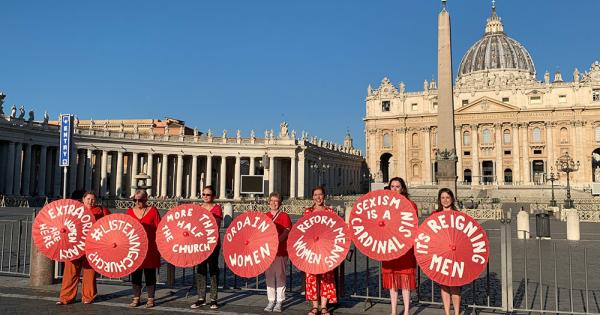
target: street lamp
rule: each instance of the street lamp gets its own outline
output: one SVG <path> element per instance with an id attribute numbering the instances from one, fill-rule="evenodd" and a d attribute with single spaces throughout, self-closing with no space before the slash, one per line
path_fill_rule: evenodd
<path id="1" fill-rule="evenodd" d="M 566 186 L 567 191 L 566 198 L 564 202 L 564 207 L 568 209 L 572 209 L 574 207 L 573 202 L 571 198 L 570 191 L 570 173 L 578 171 L 581 162 L 577 161 L 576 162 L 569 156 L 568 152 L 564 152 L 566 153 L 557 159 L 556 163 L 557 171 L 564 172 L 567 174 L 567 188 Z"/>
<path id="2" fill-rule="evenodd" d="M 310 167 L 311 168 L 318 173 L 318 184 L 319 186 L 323 185 L 322 177 L 327 170 L 329 170 L 330 166 L 331 165 L 322 162 L 322 158 L 320 155 L 318 158 L 318 162 L 316 163 L 311 164 Z"/>
<path id="3" fill-rule="evenodd" d="M 552 198 L 549 204 L 552 207 L 556 207 L 557 205 L 557 203 L 555 199 L 554 190 L 554 181 L 558 180 L 559 179 L 559 175 L 558 170 L 556 174 L 553 171 L 553 167 L 551 167 L 551 171 L 549 177 L 548 175 L 547 180 L 551 181 L 551 186 Z"/>

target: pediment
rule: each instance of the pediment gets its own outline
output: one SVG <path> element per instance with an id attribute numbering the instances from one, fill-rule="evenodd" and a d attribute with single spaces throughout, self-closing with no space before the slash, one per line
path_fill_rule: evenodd
<path id="1" fill-rule="evenodd" d="M 506 112 L 519 111 L 521 108 L 487 97 L 483 97 L 476 100 L 472 103 L 455 111 L 456 114 L 464 114 L 492 112 Z"/>

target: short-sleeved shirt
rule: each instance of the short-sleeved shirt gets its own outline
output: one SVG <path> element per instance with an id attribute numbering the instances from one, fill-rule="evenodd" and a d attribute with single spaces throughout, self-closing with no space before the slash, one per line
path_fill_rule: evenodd
<path id="1" fill-rule="evenodd" d="M 292 223 L 290 218 L 288 214 L 281 210 L 274 222 L 279 236 L 286 230 L 290 230 L 292 227 Z M 284 240 L 280 240 L 279 243 L 278 250 L 276 256 L 288 256 L 287 247 L 287 236 Z M 269 211 L 265 213 L 270 219 L 273 219 L 273 214 Z"/>

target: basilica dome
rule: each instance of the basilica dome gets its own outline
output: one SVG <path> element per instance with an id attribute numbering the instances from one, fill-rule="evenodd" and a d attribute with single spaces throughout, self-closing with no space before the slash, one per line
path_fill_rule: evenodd
<path id="1" fill-rule="evenodd" d="M 484 36 L 471 47 L 462 58 L 458 72 L 458 80 L 472 74 L 480 74 L 486 72 L 509 72 L 524 76 L 535 77 L 535 68 L 532 59 L 530 55 L 523 45 L 508 36 L 504 33 L 503 26 L 501 19 L 496 13 L 495 6 L 493 6 L 491 15 L 487 20 Z"/>

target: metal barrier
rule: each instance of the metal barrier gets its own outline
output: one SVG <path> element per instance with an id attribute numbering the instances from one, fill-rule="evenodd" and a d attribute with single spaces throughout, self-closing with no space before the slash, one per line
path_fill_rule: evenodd
<path id="1" fill-rule="evenodd" d="M 7 220 L 0 220 L 0 274 L 4 274 L 24 276 L 29 276 L 30 272 L 30 260 L 31 228 L 32 216 L 19 216 L 19 218 Z"/>

